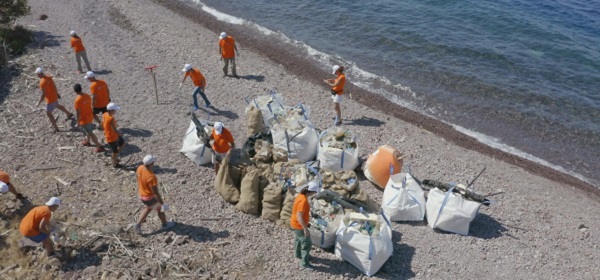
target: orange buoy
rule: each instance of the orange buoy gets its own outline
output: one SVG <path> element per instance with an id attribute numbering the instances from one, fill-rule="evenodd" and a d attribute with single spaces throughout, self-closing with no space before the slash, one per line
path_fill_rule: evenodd
<path id="1" fill-rule="evenodd" d="M 401 172 L 403 164 L 403 155 L 397 150 L 389 145 L 385 145 L 378 148 L 379 149 L 369 156 L 366 163 L 364 171 L 365 176 L 373 183 L 381 188 L 385 188 L 391 174 L 396 174 Z"/>

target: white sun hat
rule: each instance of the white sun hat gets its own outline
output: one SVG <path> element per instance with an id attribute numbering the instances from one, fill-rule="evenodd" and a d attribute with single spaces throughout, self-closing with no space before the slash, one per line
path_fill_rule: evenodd
<path id="1" fill-rule="evenodd" d="M 84 75 L 84 79 L 93 78 L 95 77 L 95 75 L 93 71 L 87 71 L 85 77 Z"/>
<path id="2" fill-rule="evenodd" d="M 75 31 L 70 31 L 70 35 L 72 36 L 77 34 L 76 33 Z"/>
<path id="3" fill-rule="evenodd" d="M 143 164 L 145 165 L 149 165 L 155 162 L 156 161 L 156 157 L 155 157 L 151 155 L 146 155 L 143 159 Z"/>
<path id="4" fill-rule="evenodd" d="M 223 39 L 228 36 L 227 35 L 225 32 L 222 32 L 219 37 L 221 39 Z"/>
<path id="5" fill-rule="evenodd" d="M 44 204 L 48 206 L 60 205 L 61 203 L 61 199 L 57 197 L 52 197 Z"/>
<path id="6" fill-rule="evenodd" d="M 183 69 L 181 70 L 184 72 L 186 72 L 192 69 L 192 65 L 190 64 L 185 64 Z"/>
<path id="7" fill-rule="evenodd" d="M 337 70 L 338 71 L 340 68 L 340 66 L 339 65 L 335 65 L 332 67 L 333 73 L 331 74 L 335 74 Z"/>
<path id="8" fill-rule="evenodd" d="M 223 123 L 219 122 L 215 122 L 214 124 L 214 128 L 217 135 L 221 135 L 223 130 Z"/>
<path id="9" fill-rule="evenodd" d="M 9 190 L 9 189 L 8 185 L 3 182 L 0 182 L 0 193 L 2 193 L 3 194 L 8 192 Z"/>
<path id="10" fill-rule="evenodd" d="M 43 68 L 39 67 L 37 69 L 36 67 L 35 73 L 38 74 L 43 74 Z"/>
<path id="11" fill-rule="evenodd" d="M 118 106 L 114 103 L 109 103 L 106 108 L 109 111 L 116 110 L 120 110 L 120 107 Z"/>

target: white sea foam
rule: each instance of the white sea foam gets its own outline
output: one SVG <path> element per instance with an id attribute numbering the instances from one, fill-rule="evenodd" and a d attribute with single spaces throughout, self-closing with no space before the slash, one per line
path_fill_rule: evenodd
<path id="1" fill-rule="evenodd" d="M 193 0 L 194 4 L 200 5 L 202 10 L 216 17 L 218 20 L 233 24 L 239 25 L 243 25 L 246 21 L 242 19 L 219 11 L 206 5 L 200 1 L 198 0 Z"/>
<path id="2" fill-rule="evenodd" d="M 590 180 L 586 178 L 582 175 L 571 171 L 569 171 L 562 167 L 554 164 L 513 147 L 502 143 L 500 139 L 467 129 L 458 125 L 451 124 L 454 128 L 454 129 L 464 134 L 472 137 L 484 144 L 491 147 L 517 156 L 542 165 L 546 166 L 563 173 L 570 175 L 579 179 L 585 182 L 592 184 Z"/>

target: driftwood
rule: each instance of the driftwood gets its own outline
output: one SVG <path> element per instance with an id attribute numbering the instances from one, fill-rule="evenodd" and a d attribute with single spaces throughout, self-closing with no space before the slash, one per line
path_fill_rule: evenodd
<path id="1" fill-rule="evenodd" d="M 54 176 L 55 181 L 56 180 L 65 186 L 69 186 L 70 184 L 71 183 L 67 182 L 59 177 L 58 176 Z"/>

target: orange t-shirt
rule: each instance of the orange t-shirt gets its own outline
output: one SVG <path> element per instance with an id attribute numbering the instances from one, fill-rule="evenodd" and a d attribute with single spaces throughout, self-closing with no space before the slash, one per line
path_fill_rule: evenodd
<path id="1" fill-rule="evenodd" d="M 112 123 L 114 123 L 115 127 L 117 126 L 116 121 L 113 116 L 110 115 L 109 112 L 105 112 L 103 115 L 102 121 L 102 125 L 104 129 L 104 133 L 105 137 L 107 143 L 109 143 L 117 141 L 119 136 L 117 132 L 113 129 Z"/>
<path id="2" fill-rule="evenodd" d="M 46 104 L 49 104 L 57 101 L 58 99 L 58 95 L 53 79 L 48 75 L 44 75 L 40 80 L 40 84 L 39 84 L 41 91 L 42 89 L 45 93 L 45 98 Z"/>
<path id="3" fill-rule="evenodd" d="M 29 212 L 21 221 L 19 230 L 23 236 L 35 236 L 40 234 L 40 230 L 39 226 L 42 220 L 50 221 L 49 220 L 52 214 L 48 206 L 40 206 L 36 207 L 29 211 Z"/>
<path id="4" fill-rule="evenodd" d="M 234 50 L 235 41 L 233 37 L 229 36 L 225 37 L 227 38 L 220 39 L 219 44 L 221 48 L 221 53 L 223 58 L 227 59 L 232 58 L 235 56 L 235 48 Z"/>
<path id="5" fill-rule="evenodd" d="M 195 86 L 200 87 L 204 87 L 206 86 L 206 82 L 205 78 L 199 70 L 195 68 L 193 68 L 188 72 L 186 72 L 185 77 L 190 76 Z"/>
<path id="6" fill-rule="evenodd" d="M 0 181 L 6 184 L 9 184 L 10 180 L 10 178 L 8 174 L 1 170 L 0 171 Z"/>
<path id="7" fill-rule="evenodd" d="M 78 94 L 74 102 L 74 106 L 75 110 L 79 112 L 79 125 L 85 125 L 93 122 L 93 116 L 92 101 L 91 97 L 87 94 L 83 93 L 84 94 Z"/>
<path id="8" fill-rule="evenodd" d="M 142 197 L 149 197 L 154 195 L 152 191 L 152 187 L 158 186 L 157 178 L 156 178 L 155 174 L 144 165 L 142 165 L 137 168 L 136 174 L 139 191 L 139 195 Z"/>
<path id="9" fill-rule="evenodd" d="M 297 219 L 297 212 L 302 212 L 302 218 L 305 224 L 308 225 L 310 212 L 310 206 L 307 199 L 306 195 L 302 194 L 298 194 L 294 201 L 291 218 L 290 220 L 290 224 L 293 229 L 301 230 L 303 229 L 301 225 Z"/>
<path id="10" fill-rule="evenodd" d="M 96 80 L 90 84 L 90 91 L 91 95 L 95 97 L 95 101 L 93 105 L 94 108 L 102 108 L 106 107 L 109 103 L 110 102 L 110 98 L 108 88 L 106 82 L 102 80 Z"/>
<path id="11" fill-rule="evenodd" d="M 225 128 L 223 128 L 222 134 L 218 135 L 217 135 L 215 131 L 213 129 L 212 136 L 214 140 L 213 146 L 212 146 L 214 151 L 220 153 L 225 153 L 229 151 L 231 147 L 230 148 L 229 143 L 233 143 L 234 141 L 233 137 L 229 130 Z"/>
<path id="12" fill-rule="evenodd" d="M 332 87 L 332 90 L 338 94 L 343 94 L 344 88 L 344 87 L 346 80 L 345 74 L 341 73 L 343 74 L 338 75 L 338 76 L 335 81 L 334 84 L 340 81 L 340 83 L 336 86 Z"/>
<path id="13" fill-rule="evenodd" d="M 77 38 L 71 37 L 71 46 L 74 50 L 75 53 L 78 53 L 82 51 L 85 51 L 85 47 L 83 45 L 82 40 L 81 38 Z"/>

